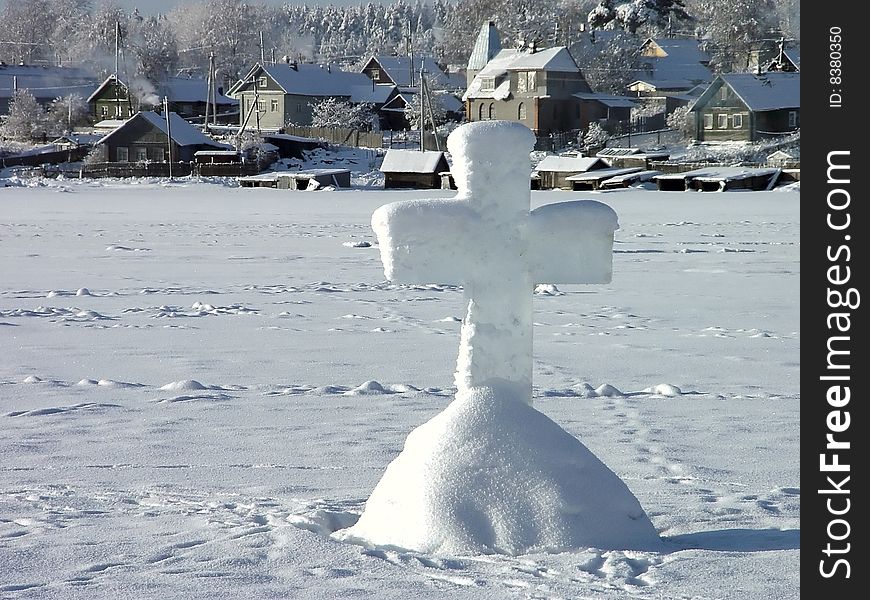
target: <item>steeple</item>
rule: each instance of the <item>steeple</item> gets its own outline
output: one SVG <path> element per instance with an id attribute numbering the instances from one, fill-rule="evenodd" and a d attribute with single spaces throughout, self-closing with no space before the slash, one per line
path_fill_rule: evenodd
<path id="1" fill-rule="evenodd" d="M 501 49 L 500 37 L 494 21 L 491 20 L 484 23 L 481 28 L 468 61 L 466 75 L 469 86 L 474 77 Z"/>

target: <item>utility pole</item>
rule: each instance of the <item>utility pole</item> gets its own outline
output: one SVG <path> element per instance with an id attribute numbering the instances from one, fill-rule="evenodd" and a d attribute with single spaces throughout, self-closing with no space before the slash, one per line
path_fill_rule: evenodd
<path id="1" fill-rule="evenodd" d="M 163 103 L 164 101 L 164 112 L 166 121 L 167 129 L 168 162 L 169 166 L 169 178 L 172 179 L 172 147 L 171 126 L 169 108 L 168 97 L 164 95 Z"/>
<path id="2" fill-rule="evenodd" d="M 116 100 L 116 118 L 121 118 L 121 103 L 119 77 L 118 78 L 119 66 L 120 38 L 120 22 L 116 20 L 115 33 L 115 52 L 114 75 L 114 88 Z M 128 97 L 129 95 L 129 89 L 128 91 Z"/>

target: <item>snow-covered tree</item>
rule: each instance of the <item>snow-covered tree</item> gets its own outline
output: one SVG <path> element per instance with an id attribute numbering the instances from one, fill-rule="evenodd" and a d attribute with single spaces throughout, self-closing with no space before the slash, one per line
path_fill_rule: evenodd
<path id="1" fill-rule="evenodd" d="M 604 128 L 598 122 L 592 122 L 585 133 L 584 133 L 581 141 L 583 146 L 588 149 L 604 147 L 610 138 L 610 136 Z"/>
<path id="2" fill-rule="evenodd" d="M 47 0 L 17 0 L 6 2 L 0 13 L 0 57 L 9 62 L 15 63 L 22 62 L 30 64 L 36 60 L 51 57 L 52 53 L 48 41 L 53 29 L 51 3 Z"/>
<path id="3" fill-rule="evenodd" d="M 708 39 L 714 68 L 722 72 L 746 70 L 750 63 L 751 52 L 763 38 L 779 37 L 773 0 L 689 0 L 694 13 L 698 15 L 698 28 L 701 35 Z"/>
<path id="4" fill-rule="evenodd" d="M 36 100 L 32 93 L 26 89 L 21 89 L 14 92 L 9 104 L 9 110 L 6 120 L 0 128 L 0 135 L 6 138 L 24 140 L 40 137 L 48 133 L 45 110 Z"/>
<path id="5" fill-rule="evenodd" d="M 666 116 L 666 123 L 669 128 L 681 133 L 684 139 L 692 138 L 694 130 L 692 121 L 690 120 L 691 114 L 688 106 L 680 106 Z"/>
<path id="6" fill-rule="evenodd" d="M 616 2 L 612 0 L 601 0 L 598 5 L 589 12 L 587 19 L 589 26 L 594 29 L 619 28 L 634 34 L 645 25 L 655 29 L 661 29 L 668 26 L 673 21 L 690 21 L 691 17 L 685 8 L 684 0 L 631 0 L 624 2 Z"/>
<path id="7" fill-rule="evenodd" d="M 139 17 L 132 20 L 129 35 L 129 45 L 137 61 L 136 74 L 155 82 L 159 82 L 167 76 L 172 74 L 179 61 L 177 39 L 165 16 L 159 17 Z"/>
<path id="8" fill-rule="evenodd" d="M 373 116 L 372 105 L 363 103 L 357 104 L 330 97 L 315 101 L 312 105 L 312 125 L 319 127 L 328 127 L 367 130 L 371 129 Z"/>
<path id="9" fill-rule="evenodd" d="M 584 36 L 581 40 L 570 47 L 571 52 L 577 62 L 581 67 L 585 78 L 593 90 L 606 93 L 624 94 L 628 85 L 637 79 L 636 74 L 641 65 L 640 52 L 642 41 L 638 36 L 620 31 L 608 36 Z"/>
<path id="10" fill-rule="evenodd" d="M 423 102 L 423 95 L 419 93 L 412 95 L 408 104 L 405 108 L 405 117 L 410 124 L 411 128 L 415 130 L 420 129 L 421 105 Z M 441 94 L 434 92 L 429 95 L 431 102 L 431 109 L 436 127 L 445 124 L 448 120 L 445 106 Z M 426 129 L 431 127 L 429 112 L 430 102 L 425 102 L 425 113 L 422 118 Z"/>
<path id="11" fill-rule="evenodd" d="M 70 94 L 64 97 L 58 97 L 50 104 L 46 112 L 46 118 L 47 126 L 52 134 L 60 134 L 66 131 L 71 131 L 74 127 L 87 123 L 89 114 L 88 108 L 87 104 L 82 96 L 78 94 Z"/>

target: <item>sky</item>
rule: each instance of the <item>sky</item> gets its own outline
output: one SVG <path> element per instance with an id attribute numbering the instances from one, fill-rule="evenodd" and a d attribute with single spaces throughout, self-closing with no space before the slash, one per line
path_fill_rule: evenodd
<path id="1" fill-rule="evenodd" d="M 132 10 L 135 6 L 141 14 L 150 15 L 161 13 L 166 13 L 176 6 L 183 3 L 183 0 L 117 0 L 119 5 L 126 10 Z M 260 3 L 272 6 L 281 6 L 286 3 L 293 4 L 322 5 L 356 5 L 363 1 L 367 2 L 368 0 L 252 0 L 252 3 Z M 372 0 L 370 1 L 384 3 L 390 1 L 388 0 Z"/>

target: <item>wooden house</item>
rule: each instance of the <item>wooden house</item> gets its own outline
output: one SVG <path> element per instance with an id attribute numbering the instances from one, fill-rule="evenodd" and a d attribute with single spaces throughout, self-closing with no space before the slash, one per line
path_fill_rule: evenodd
<path id="1" fill-rule="evenodd" d="M 767 137 L 782 135 L 797 131 L 800 126 L 800 73 L 780 72 L 761 73 L 735 73 L 719 75 L 691 107 L 690 112 L 694 119 L 695 139 L 702 141 L 754 141 Z"/>
<path id="2" fill-rule="evenodd" d="M 0 61 L 0 115 L 8 114 L 9 103 L 16 90 L 27 89 L 41 106 L 47 106 L 57 98 L 75 94 L 83 98 L 87 97 L 99 81 L 88 71 L 80 68 L 48 66 L 24 65 L 10 65 Z"/>
<path id="3" fill-rule="evenodd" d="M 186 119 L 200 119 L 205 116 L 208 99 L 208 81 L 204 79 L 183 77 L 167 77 L 159 86 L 160 98 L 167 97 L 169 104 L 169 110 L 176 113 Z M 223 88 L 219 85 L 215 91 L 214 99 L 216 110 L 216 120 L 221 123 L 238 122 L 239 104 L 238 100 L 225 96 Z"/>
<path id="4" fill-rule="evenodd" d="M 450 170 L 445 154 L 440 151 L 434 151 L 402 150 L 392 149 L 387 151 L 380 169 L 385 175 L 385 189 L 398 188 L 437 189 L 442 187 L 442 173 Z"/>
<path id="5" fill-rule="evenodd" d="M 169 160 L 169 141 L 166 117 L 153 112 L 145 111 L 136 114 L 113 131 L 99 140 L 98 144 L 105 148 L 105 156 L 108 162 L 161 162 Z M 172 162 L 192 162 L 196 152 L 202 150 L 232 150 L 231 146 L 217 142 L 206 136 L 175 113 L 169 113 L 171 137 Z"/>
<path id="6" fill-rule="evenodd" d="M 524 124 L 539 136 L 561 131 L 581 129 L 590 121 L 581 114 L 581 105 L 575 93 L 591 93 L 591 89 L 567 48 L 559 47 L 538 50 L 532 45 L 521 49 L 502 49 L 476 74 L 463 98 L 466 105 L 466 119 L 471 122 L 496 119 L 514 121 Z"/>
<path id="7" fill-rule="evenodd" d="M 710 57 L 700 46 L 700 41 L 694 38 L 648 38 L 640 47 L 640 59 L 643 65 L 635 75 L 635 81 L 628 86 L 628 90 L 639 96 L 657 97 L 678 96 L 683 94 L 700 84 L 707 84 L 714 78 L 709 67 Z"/>
<path id="8" fill-rule="evenodd" d="M 368 59 L 362 69 L 362 73 L 369 77 L 375 84 L 384 85 L 392 85 L 402 88 L 416 88 L 419 84 L 420 69 L 424 68 L 428 84 L 433 89 L 454 89 L 455 81 L 430 57 L 387 56 L 381 55 L 374 55 Z"/>
<path id="9" fill-rule="evenodd" d="M 116 119 L 126 119 L 132 117 L 139 109 L 137 102 L 133 97 L 128 86 L 115 75 L 110 75 L 92 92 L 87 101 L 91 114 L 95 120 Z"/>
<path id="10" fill-rule="evenodd" d="M 599 169 L 606 169 L 610 167 L 603 159 L 596 157 L 557 156 L 552 155 L 544 158 L 534 169 L 534 175 L 537 175 L 537 189 L 558 189 L 573 190 L 573 182 L 569 180 L 571 176 Z"/>
<path id="11" fill-rule="evenodd" d="M 376 111 L 395 94 L 395 86 L 378 86 L 364 74 L 344 71 L 333 65 L 303 64 L 293 62 L 261 65 L 257 64 L 238 82 L 228 90 L 227 95 L 240 101 L 239 123 L 243 124 L 247 119 L 247 128 L 254 130 L 277 130 L 289 123 L 300 125 L 312 125 L 313 103 L 328 98 L 333 98 L 354 103 L 371 104 Z"/>

